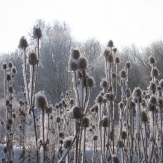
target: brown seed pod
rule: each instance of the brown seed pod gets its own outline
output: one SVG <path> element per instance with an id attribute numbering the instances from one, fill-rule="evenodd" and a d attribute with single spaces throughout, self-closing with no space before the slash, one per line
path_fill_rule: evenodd
<path id="1" fill-rule="evenodd" d="M 91 88 L 92 87 L 95 85 L 95 81 L 93 77 L 88 77 L 86 80 L 86 86 Z"/>
<path id="2" fill-rule="evenodd" d="M 66 149 L 67 149 L 71 146 L 72 140 L 71 138 L 66 138 L 64 141 L 63 147 Z"/>
<path id="3" fill-rule="evenodd" d="M 119 159 L 116 155 L 112 155 L 112 162 L 115 163 L 119 163 Z"/>
<path id="4" fill-rule="evenodd" d="M 7 64 L 5 63 L 3 63 L 3 69 L 6 70 L 7 68 Z"/>
<path id="5" fill-rule="evenodd" d="M 128 138 L 127 137 L 127 134 L 126 130 L 122 130 L 121 134 L 121 138 L 124 139 Z"/>
<path id="6" fill-rule="evenodd" d="M 149 59 L 149 64 L 152 65 L 155 63 L 156 63 L 156 61 L 154 57 L 152 56 L 150 56 Z"/>
<path id="7" fill-rule="evenodd" d="M 56 118 L 56 122 L 59 123 L 61 122 L 61 119 L 58 115 Z"/>
<path id="8" fill-rule="evenodd" d="M 60 132 L 59 135 L 60 138 L 63 138 L 64 136 L 64 132 Z"/>
<path id="9" fill-rule="evenodd" d="M 148 119 L 146 111 L 142 111 L 141 116 L 142 123 L 143 122 L 145 123 L 148 122 Z"/>
<path id="10" fill-rule="evenodd" d="M 119 140 L 118 139 L 117 144 L 118 148 L 123 148 L 124 146 L 124 145 L 123 141 Z"/>
<path id="11" fill-rule="evenodd" d="M 120 61 L 119 57 L 115 57 L 115 63 L 118 64 L 120 63 Z"/>
<path id="12" fill-rule="evenodd" d="M 78 119 L 82 117 L 81 109 L 77 106 L 73 106 L 68 113 L 69 118 L 72 119 Z"/>
<path id="13" fill-rule="evenodd" d="M 96 98 L 96 102 L 98 103 L 102 103 L 103 101 L 103 97 L 100 95 L 99 94 Z"/>
<path id="14" fill-rule="evenodd" d="M 78 57 L 77 64 L 80 69 L 86 69 L 88 65 L 88 62 L 86 58 L 84 57 L 80 57 L 79 59 Z"/>
<path id="15" fill-rule="evenodd" d="M 106 48 L 103 55 L 104 55 L 105 59 L 106 58 L 109 56 L 110 52 L 109 48 Z"/>
<path id="16" fill-rule="evenodd" d="M 31 65 L 35 65 L 39 63 L 39 61 L 36 53 L 34 52 L 29 52 L 28 57 L 28 63 Z"/>
<path id="17" fill-rule="evenodd" d="M 107 79 L 102 79 L 102 81 L 100 83 L 101 88 L 107 88 L 108 87 L 108 83 Z"/>
<path id="18" fill-rule="evenodd" d="M 33 38 L 36 39 L 36 38 L 40 39 L 42 36 L 42 32 L 40 27 L 36 26 L 34 26 L 33 31 Z"/>
<path id="19" fill-rule="evenodd" d="M 82 126 L 86 128 L 90 127 L 89 126 L 89 118 L 88 117 L 84 117 L 82 120 Z"/>
<path id="20" fill-rule="evenodd" d="M 96 135 L 94 135 L 93 138 L 94 141 L 98 140 L 98 136 Z"/>
<path id="21" fill-rule="evenodd" d="M 125 70 L 123 68 L 120 72 L 120 77 L 122 78 L 126 78 L 127 76 L 127 74 Z"/>
<path id="22" fill-rule="evenodd" d="M 104 127 L 109 127 L 109 121 L 107 116 L 104 116 L 101 122 L 101 126 Z"/>
<path id="23" fill-rule="evenodd" d="M 125 65 L 126 70 L 127 69 L 130 69 L 131 68 L 131 64 L 128 60 Z"/>
<path id="24" fill-rule="evenodd" d="M 76 60 L 80 57 L 80 53 L 78 49 L 73 49 L 72 52 L 71 57 Z"/>
<path id="25" fill-rule="evenodd" d="M 69 66 L 71 71 L 74 71 L 78 69 L 78 65 L 76 61 L 72 60 L 69 61 Z"/>
<path id="26" fill-rule="evenodd" d="M 107 46 L 111 48 L 114 46 L 113 41 L 111 40 L 109 41 Z"/>
<path id="27" fill-rule="evenodd" d="M 19 44 L 19 46 L 17 46 L 21 49 L 24 49 L 28 47 L 28 44 L 26 39 L 23 35 L 20 39 Z"/>

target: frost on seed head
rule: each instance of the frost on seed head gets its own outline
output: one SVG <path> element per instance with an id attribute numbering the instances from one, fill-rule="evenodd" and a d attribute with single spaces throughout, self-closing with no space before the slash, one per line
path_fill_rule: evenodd
<path id="1" fill-rule="evenodd" d="M 43 92 L 37 92 L 39 93 L 35 94 L 35 105 L 40 109 L 47 109 L 48 105 L 47 99 L 44 94 Z"/>
<path id="2" fill-rule="evenodd" d="M 30 65 L 34 65 L 38 64 L 39 61 L 36 53 L 34 52 L 29 52 L 28 57 L 28 62 Z"/>
<path id="3" fill-rule="evenodd" d="M 86 58 L 85 57 L 82 57 L 78 58 L 77 62 L 78 68 L 82 69 L 86 69 L 88 65 L 88 62 Z"/>
<path id="4" fill-rule="evenodd" d="M 28 44 L 26 39 L 23 35 L 20 39 L 18 47 L 21 49 L 24 49 L 28 47 Z"/>
<path id="5" fill-rule="evenodd" d="M 80 57 L 80 53 L 78 49 L 72 49 L 72 54 L 71 55 L 72 59 L 76 60 Z"/>
<path id="6" fill-rule="evenodd" d="M 40 27 L 38 26 L 34 26 L 33 29 L 33 38 L 36 39 L 36 38 L 40 39 L 42 36 L 42 32 Z"/>

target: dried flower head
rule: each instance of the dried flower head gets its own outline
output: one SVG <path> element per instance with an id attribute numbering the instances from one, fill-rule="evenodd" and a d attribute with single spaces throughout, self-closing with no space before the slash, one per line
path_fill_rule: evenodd
<path id="1" fill-rule="evenodd" d="M 119 163 L 119 159 L 116 155 L 112 155 L 112 163 Z"/>
<path id="2" fill-rule="evenodd" d="M 13 124 L 13 120 L 11 119 L 12 118 L 8 119 L 8 124 L 11 125 Z"/>
<path id="3" fill-rule="evenodd" d="M 120 72 L 120 77 L 122 78 L 126 78 L 127 76 L 127 74 L 125 70 L 123 68 Z"/>
<path id="4" fill-rule="evenodd" d="M 141 116 L 142 123 L 143 122 L 145 123 L 148 122 L 148 119 L 146 111 L 142 111 Z"/>
<path id="5" fill-rule="evenodd" d="M 133 94 L 132 95 L 136 98 L 143 96 L 142 95 L 142 90 L 138 87 L 137 87 L 133 90 Z"/>
<path id="6" fill-rule="evenodd" d="M 109 48 L 106 48 L 103 55 L 104 55 L 105 59 L 106 58 L 109 56 L 110 52 Z"/>
<path id="7" fill-rule="evenodd" d="M 80 53 L 78 49 L 73 49 L 72 52 L 71 57 L 76 60 L 80 57 Z"/>
<path id="8" fill-rule="evenodd" d="M 117 144 L 118 148 L 123 148 L 124 146 L 124 145 L 123 141 L 119 140 L 118 139 Z"/>
<path id="9" fill-rule="evenodd" d="M 86 69 L 88 65 L 88 62 L 86 58 L 84 57 L 80 57 L 79 59 L 78 57 L 77 64 L 80 69 Z"/>
<path id="10" fill-rule="evenodd" d="M 28 57 L 28 62 L 30 65 L 34 65 L 38 64 L 39 61 L 36 53 L 32 51 L 33 52 L 29 52 Z"/>
<path id="11" fill-rule="evenodd" d="M 89 126 L 89 118 L 88 117 L 84 117 L 82 120 L 82 126 L 86 128 L 90 127 Z"/>
<path id="12" fill-rule="evenodd" d="M 114 54 L 117 52 L 117 48 L 114 47 L 112 50 Z"/>
<path id="13" fill-rule="evenodd" d="M 92 87 L 95 85 L 95 81 L 93 77 L 88 77 L 86 80 L 86 86 L 91 88 Z"/>
<path id="14" fill-rule="evenodd" d="M 3 150 L 4 153 L 7 153 L 8 149 L 7 151 L 7 147 L 4 147 Z"/>
<path id="15" fill-rule="evenodd" d="M 3 63 L 3 69 L 6 70 L 7 68 L 7 64 L 5 63 Z"/>
<path id="16" fill-rule="evenodd" d="M 17 71 L 16 67 L 13 67 L 12 69 L 12 73 L 15 74 Z"/>
<path id="17" fill-rule="evenodd" d="M 56 122 L 59 123 L 61 122 L 61 117 L 59 116 L 56 117 Z"/>
<path id="18" fill-rule="evenodd" d="M 59 132 L 59 137 L 62 138 L 64 137 L 64 132 Z"/>
<path id="19" fill-rule="evenodd" d="M 38 38 L 39 40 L 42 36 L 42 32 L 40 27 L 36 26 L 34 26 L 33 31 L 33 38 L 36 39 Z"/>
<path id="20" fill-rule="evenodd" d="M 150 56 L 149 59 L 149 64 L 152 65 L 155 63 L 156 63 L 156 61 L 154 57 L 152 56 Z"/>
<path id="21" fill-rule="evenodd" d="M 108 86 L 108 82 L 106 78 L 102 79 L 102 81 L 100 83 L 101 88 L 107 88 Z"/>
<path id="22" fill-rule="evenodd" d="M 148 102 L 147 106 L 147 110 L 150 111 L 155 111 L 156 109 L 156 105 L 152 104 L 153 103 Z"/>
<path id="23" fill-rule="evenodd" d="M 13 63 L 11 62 L 9 62 L 9 65 L 8 65 L 10 69 L 13 67 Z"/>
<path id="24" fill-rule="evenodd" d="M 121 134 L 121 138 L 124 139 L 128 138 L 127 137 L 127 134 L 126 130 L 122 130 Z"/>
<path id="25" fill-rule="evenodd" d="M 28 47 L 28 44 L 26 39 L 23 35 L 20 39 L 19 44 L 19 46 L 17 46 L 21 49 L 24 49 Z"/>
<path id="26" fill-rule="evenodd" d="M 70 98 L 69 104 L 72 105 L 74 104 L 74 99 L 72 98 Z"/>
<path id="27" fill-rule="evenodd" d="M 112 63 L 114 59 L 113 60 L 113 55 L 110 53 L 108 56 L 108 62 Z"/>
<path id="28" fill-rule="evenodd" d="M 98 103 L 102 103 L 103 101 L 103 97 L 100 95 L 99 94 L 96 98 L 96 102 Z"/>
<path id="29" fill-rule="evenodd" d="M 149 100 L 150 103 L 154 105 L 158 102 L 157 101 L 156 97 L 152 95 Z"/>
<path id="30" fill-rule="evenodd" d="M 10 73 L 7 73 L 6 78 L 6 80 L 10 81 L 11 80 L 11 76 Z"/>
<path id="31" fill-rule="evenodd" d="M 115 63 L 118 64 L 120 63 L 120 61 L 119 57 L 115 57 Z"/>
<path id="32" fill-rule="evenodd" d="M 163 99 L 160 97 L 158 97 L 157 100 L 157 105 L 162 108 L 163 106 Z"/>
<path id="33" fill-rule="evenodd" d="M 69 118 L 72 119 L 78 119 L 82 117 L 81 109 L 77 106 L 73 106 L 68 113 L 69 114 Z"/>
<path id="34" fill-rule="evenodd" d="M 108 47 L 112 48 L 114 45 L 113 46 L 113 41 L 111 39 L 108 43 Z"/>
<path id="35" fill-rule="evenodd" d="M 109 120 L 107 116 L 104 116 L 101 122 L 101 126 L 104 127 L 109 127 Z"/>
<path id="36" fill-rule="evenodd" d="M 131 64 L 128 60 L 125 65 L 126 70 L 127 69 L 130 69 L 131 68 Z"/>
<path id="37" fill-rule="evenodd" d="M 125 91 L 125 93 L 126 97 L 130 97 L 131 95 L 131 91 L 128 87 Z"/>
<path id="38" fill-rule="evenodd" d="M 11 93 L 11 95 L 14 91 L 13 87 L 11 86 L 10 85 L 8 89 L 9 93 Z"/>
<path id="39" fill-rule="evenodd" d="M 148 90 L 154 93 L 156 92 L 157 86 L 155 82 L 151 81 L 150 80 L 150 84 L 148 88 L 150 89 Z"/>
<path id="40" fill-rule="evenodd" d="M 67 149 L 71 146 L 72 141 L 73 140 L 69 137 L 65 139 L 64 142 L 63 146 L 66 150 Z"/>
<path id="41" fill-rule="evenodd" d="M 98 136 L 96 135 L 94 135 L 93 138 L 94 141 L 98 140 Z"/>
<path id="42" fill-rule="evenodd" d="M 158 77 L 160 74 L 160 73 L 157 67 L 154 67 L 151 71 L 151 77 L 154 76 L 154 77 Z"/>
<path id="43" fill-rule="evenodd" d="M 124 103 L 121 101 L 121 103 L 120 101 L 118 105 L 119 107 L 121 109 L 124 107 Z"/>
<path id="44" fill-rule="evenodd" d="M 37 92 L 39 93 L 35 94 L 35 104 L 38 108 L 43 109 L 47 109 L 48 105 L 47 99 L 43 93 L 44 92 Z"/>
<path id="45" fill-rule="evenodd" d="M 51 105 L 49 105 L 46 110 L 46 113 L 51 114 L 53 109 L 53 106 Z"/>
<path id="46" fill-rule="evenodd" d="M 112 76 L 113 79 L 117 77 L 117 74 L 114 72 L 113 71 Z"/>

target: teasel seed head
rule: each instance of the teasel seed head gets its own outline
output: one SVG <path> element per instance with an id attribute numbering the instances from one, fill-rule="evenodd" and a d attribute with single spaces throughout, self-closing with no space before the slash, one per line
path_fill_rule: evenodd
<path id="1" fill-rule="evenodd" d="M 11 86 L 10 85 L 8 89 L 9 93 L 11 93 L 11 95 L 14 91 L 13 87 Z"/>
<path id="2" fill-rule="evenodd" d="M 81 109 L 77 106 L 73 106 L 68 113 L 69 114 L 69 118 L 72 119 L 78 119 L 82 117 Z"/>
<path id="3" fill-rule="evenodd" d="M 154 77 L 158 77 L 160 74 L 160 73 L 157 67 L 154 67 L 151 71 L 151 77 L 154 76 Z"/>
<path id="4" fill-rule="evenodd" d="M 126 70 L 127 69 L 130 69 L 131 68 L 131 64 L 128 60 L 125 65 Z"/>
<path id="5" fill-rule="evenodd" d="M 131 91 L 128 87 L 125 91 L 125 93 L 126 97 L 130 97 L 131 95 Z"/>
<path id="6" fill-rule="evenodd" d="M 33 31 L 33 38 L 36 39 L 36 38 L 40 39 L 42 36 L 42 32 L 40 27 L 36 26 L 34 26 Z"/>
<path id="7" fill-rule="evenodd" d="M 143 96 L 142 95 L 142 90 L 138 87 L 137 87 L 133 90 L 133 94 L 132 95 L 136 98 Z"/>
<path id="8" fill-rule="evenodd" d="M 148 102 L 147 106 L 147 110 L 150 111 L 156 111 L 156 105 L 152 104 L 153 103 Z"/>
<path id="9" fill-rule="evenodd" d="M 64 132 L 60 132 L 59 135 L 60 138 L 63 138 L 64 136 Z"/>
<path id="10" fill-rule="evenodd" d="M 88 77 L 86 80 L 86 86 L 91 88 L 92 87 L 95 85 L 95 81 L 93 77 Z"/>
<path id="11" fill-rule="evenodd" d="M 107 46 L 111 48 L 114 46 L 113 41 L 111 40 L 109 41 Z"/>
<path id="12" fill-rule="evenodd" d="M 13 63 L 11 62 L 9 62 L 9 65 L 8 65 L 10 69 L 13 67 Z"/>
<path id="13" fill-rule="evenodd" d="M 47 99 L 43 93 L 42 92 L 38 92 L 35 96 L 36 103 L 35 101 L 35 103 L 38 108 L 43 109 L 47 109 L 48 105 Z"/>
<path id="14" fill-rule="evenodd" d="M 74 49 L 73 48 L 72 53 L 71 55 L 72 59 L 76 60 L 80 57 L 80 53 L 78 49 Z"/>
<path id="15" fill-rule="evenodd" d="M 13 120 L 11 119 L 12 118 L 8 119 L 8 124 L 11 125 L 13 124 Z"/>
<path id="16" fill-rule="evenodd" d="M 82 120 L 82 126 L 86 128 L 90 127 L 89 126 L 89 121 L 90 121 L 88 117 L 84 117 Z"/>
<path id="17" fill-rule="evenodd" d="M 119 140 L 118 139 L 117 144 L 118 148 L 123 148 L 124 146 L 124 145 L 123 141 Z"/>
<path id="18" fill-rule="evenodd" d="M 6 80 L 10 81 L 11 79 L 11 75 L 8 73 L 7 72 L 6 79 Z"/>
<path id="19" fill-rule="evenodd" d="M 103 97 L 100 95 L 99 94 L 96 98 L 96 102 L 98 103 L 102 103 L 103 101 Z"/>
<path id="20" fill-rule="evenodd" d="M 56 118 L 56 123 L 60 123 L 61 122 L 61 118 L 62 117 L 58 116 Z"/>
<path id="21" fill-rule="evenodd" d="M 59 104 L 57 102 L 55 105 L 56 110 L 57 109 L 59 108 Z"/>
<path id="22" fill-rule="evenodd" d="M 118 64 L 120 63 L 120 61 L 119 57 L 115 57 L 115 63 Z"/>
<path id="23" fill-rule="evenodd" d="M 141 118 L 142 122 L 146 123 L 147 121 L 148 123 L 148 117 L 146 111 L 142 111 L 141 114 Z"/>
<path id="24" fill-rule="evenodd" d="M 112 63 L 114 61 L 113 56 L 112 54 L 109 54 L 108 58 L 108 62 Z"/>
<path id="25" fill-rule="evenodd" d="M 162 90 L 163 88 L 163 80 L 162 78 L 159 82 L 159 86 L 160 86 Z"/>
<path id="26" fill-rule="evenodd" d="M 119 163 L 119 159 L 116 155 L 112 155 L 112 162 L 115 163 Z"/>
<path id="27" fill-rule="evenodd" d="M 114 48 L 112 49 L 114 54 L 117 52 L 117 48 Z"/>
<path id="28" fill-rule="evenodd" d="M 151 81 L 150 80 L 150 84 L 148 88 L 149 88 L 149 91 L 152 91 L 154 94 L 156 91 L 157 87 L 155 82 Z"/>
<path id="29" fill-rule="evenodd" d="M 73 105 L 74 103 L 74 98 L 71 98 L 69 102 L 70 105 Z"/>
<path id="30" fill-rule="evenodd" d="M 67 149 L 71 146 L 72 140 L 71 138 L 66 138 L 64 141 L 63 147 L 66 149 Z"/>
<path id="31" fill-rule="evenodd" d="M 110 92 L 109 102 L 110 101 L 114 101 L 115 100 L 115 96 L 113 92 Z"/>
<path id="32" fill-rule="evenodd" d="M 71 71 L 74 71 L 78 69 L 78 65 L 76 61 L 72 60 L 70 60 L 69 63 L 69 67 Z"/>
<path id="33" fill-rule="evenodd" d="M 154 105 L 157 103 L 157 98 L 155 96 L 151 96 L 149 100 L 150 103 Z"/>
<path id="34" fill-rule="evenodd" d="M 93 138 L 94 141 L 98 140 L 98 136 L 96 135 L 94 135 Z"/>
<path id="35" fill-rule="evenodd" d="M 105 58 L 109 58 L 108 57 L 110 53 L 110 52 L 109 48 L 106 48 L 103 55 L 104 55 Z"/>
<path id="36" fill-rule="evenodd" d="M 122 130 L 121 134 L 121 138 L 124 139 L 128 138 L 127 137 L 127 134 L 126 130 Z"/>
<path id="37" fill-rule="evenodd" d="M 7 131 L 8 130 L 12 129 L 11 128 L 11 127 L 8 123 L 6 126 Z"/>
<path id="38" fill-rule="evenodd" d="M 125 70 L 123 68 L 120 72 L 120 77 L 122 78 L 126 78 L 127 76 L 127 74 Z"/>
<path id="39" fill-rule="evenodd" d="M 17 70 L 16 67 L 13 67 L 12 69 L 12 73 L 15 74 L 16 74 Z"/>
<path id="40" fill-rule="evenodd" d="M 117 74 L 114 72 L 113 71 L 112 76 L 113 79 L 117 77 Z"/>
<path id="41" fill-rule="evenodd" d="M 157 105 L 162 108 L 163 106 L 163 99 L 160 97 L 158 97 L 157 100 Z"/>
<path id="42" fill-rule="evenodd" d="M 154 57 L 152 56 L 150 56 L 149 59 L 149 64 L 152 65 L 156 63 L 156 61 Z"/>
<path id="43" fill-rule="evenodd" d="M 5 63 L 3 63 L 3 69 L 6 70 L 7 68 L 7 64 Z"/>
<path id="44" fill-rule="evenodd" d="M 104 116 L 101 122 L 101 126 L 104 127 L 109 127 L 109 121 L 107 116 Z"/>
<path id="45" fill-rule="evenodd" d="M 7 151 L 7 147 L 4 147 L 3 150 L 4 153 L 6 154 L 8 150 Z"/>
<path id="46" fill-rule="evenodd" d="M 120 109 L 123 109 L 124 105 L 125 104 L 121 101 L 121 103 L 120 101 L 118 105 Z"/>
<path id="47" fill-rule="evenodd" d="M 88 62 L 86 58 L 84 57 L 80 57 L 79 59 L 78 57 L 77 64 L 80 69 L 86 69 L 88 65 Z"/>
<path id="48" fill-rule="evenodd" d="M 49 105 L 46 110 L 46 113 L 51 114 L 53 109 L 53 106 L 51 105 Z"/>
<path id="49" fill-rule="evenodd" d="M 102 79 L 102 81 L 100 83 L 101 88 L 107 88 L 108 87 L 108 83 L 107 79 L 103 78 L 105 79 Z"/>
<path id="50" fill-rule="evenodd" d="M 34 65 L 38 64 L 39 61 L 36 53 L 32 51 L 30 53 L 29 51 L 28 58 L 28 62 L 30 65 Z"/>
<path id="51" fill-rule="evenodd" d="M 26 38 L 23 36 L 20 38 L 19 45 L 18 47 L 21 49 L 25 49 L 29 46 L 28 45 Z"/>

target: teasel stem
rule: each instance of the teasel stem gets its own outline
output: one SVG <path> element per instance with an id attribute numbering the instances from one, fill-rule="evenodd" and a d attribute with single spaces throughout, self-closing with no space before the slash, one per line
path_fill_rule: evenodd
<path id="1" fill-rule="evenodd" d="M 118 78 L 117 80 L 118 76 L 118 64 L 116 62 L 116 74 L 117 74 L 116 78 L 116 82 L 115 95 L 117 101 L 117 97 L 118 85 Z"/>
<path id="2" fill-rule="evenodd" d="M 45 143 L 44 130 L 44 108 L 42 108 L 42 118 L 41 116 L 42 120 L 42 141 L 44 145 Z M 43 156 L 43 163 L 45 163 L 45 149 L 43 145 L 43 151 L 42 156 L 43 154 L 42 158 Z"/>
<path id="3" fill-rule="evenodd" d="M 86 131 L 86 127 L 84 127 L 83 132 L 83 150 L 82 159 L 82 163 L 85 163 L 85 143 Z"/>

